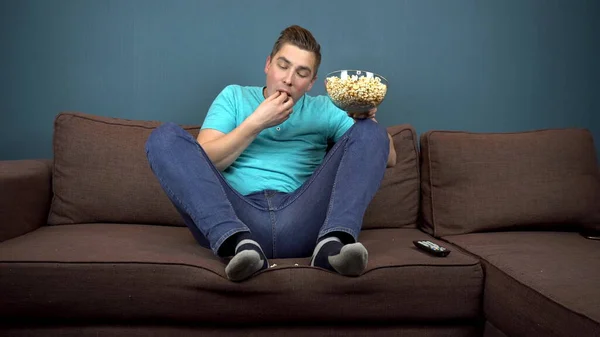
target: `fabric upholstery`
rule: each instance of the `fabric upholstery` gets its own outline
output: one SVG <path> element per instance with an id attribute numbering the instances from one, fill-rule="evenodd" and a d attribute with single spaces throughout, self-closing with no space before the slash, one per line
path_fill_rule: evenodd
<path id="1" fill-rule="evenodd" d="M 575 232 L 514 232 L 480 233 L 445 237 L 445 239 L 482 258 L 486 276 L 484 296 L 484 310 L 487 320 L 509 336 L 600 336 L 600 241 L 588 240 Z"/>
<path id="2" fill-rule="evenodd" d="M 584 129 L 554 129 L 512 133 L 475 133 L 452 131 L 428 131 L 421 136 L 422 173 L 421 177 L 423 217 L 423 229 L 437 237 L 448 235 L 497 230 L 534 228 L 538 230 L 577 227 L 588 221 L 592 211 L 598 208 L 596 200 L 600 187 L 596 154 L 591 133 Z"/>
<path id="3" fill-rule="evenodd" d="M 412 240 L 429 237 L 415 228 L 364 230 L 359 240 L 369 249 L 370 258 L 366 272 L 359 277 L 346 277 L 308 265 L 309 258 L 269 261 L 273 267 L 242 283 L 230 282 L 224 275 L 224 263 L 208 250 L 197 245 L 187 228 L 169 226 L 102 224 L 78 224 L 46 227 L 0 244 L 0 318 L 27 317 L 32 320 L 105 320 L 115 322 L 155 321 L 185 324 L 262 323 L 290 324 L 308 321 L 312 324 L 366 322 L 392 322 L 396 325 L 439 322 L 476 322 L 480 317 L 483 286 L 483 273 L 478 260 L 456 249 L 446 258 L 432 257 L 414 248 Z"/>
<path id="4" fill-rule="evenodd" d="M 62 113 L 56 117 L 54 127 L 53 198 L 48 223 L 52 225 L 103 222 L 164 224 L 184 226 L 183 220 L 164 192 L 149 166 L 145 152 L 145 143 L 152 130 L 162 124 L 157 121 L 137 121 L 74 113 Z M 199 127 L 183 126 L 190 134 L 197 134 Z"/>
<path id="5" fill-rule="evenodd" d="M 0 161 L 0 242 L 34 230 L 47 223 L 48 212 L 51 196 L 51 168 L 48 160 L 14 160 L 12 161 Z"/>
<path id="6" fill-rule="evenodd" d="M 157 121 L 139 121 L 68 112 L 59 114 L 56 119 L 54 128 L 53 197 L 48 223 L 53 225 L 103 222 L 184 226 L 183 220 L 162 189 L 147 162 L 145 151 L 145 143 L 152 130 L 162 123 Z M 419 213 L 419 170 L 416 133 L 410 125 L 399 125 L 388 128 L 397 150 L 397 165 L 386 170 L 380 189 L 365 214 L 363 228 L 414 226 Z M 200 126 L 181 125 L 196 138 Z"/>

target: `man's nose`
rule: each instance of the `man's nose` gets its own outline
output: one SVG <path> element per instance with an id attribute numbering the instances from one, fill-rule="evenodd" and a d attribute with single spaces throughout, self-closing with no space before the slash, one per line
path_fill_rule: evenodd
<path id="1" fill-rule="evenodd" d="M 293 74 L 293 72 L 292 71 L 288 71 L 286 74 L 286 75 L 283 80 L 285 84 L 290 85 L 292 84 Z"/>

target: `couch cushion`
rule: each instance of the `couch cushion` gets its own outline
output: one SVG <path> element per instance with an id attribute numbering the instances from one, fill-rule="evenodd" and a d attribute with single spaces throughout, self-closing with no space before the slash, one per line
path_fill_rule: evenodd
<path id="1" fill-rule="evenodd" d="M 379 189 L 365 213 L 363 224 L 363 229 L 372 228 L 415 227 L 419 216 L 420 196 L 420 180 L 418 146 L 418 137 L 413 127 L 407 123 L 386 128 L 392 137 L 397 155 L 396 165 L 386 170 Z"/>
<path id="2" fill-rule="evenodd" d="M 138 121 L 104 117 L 78 113 L 61 113 L 55 118 L 53 143 L 54 149 L 54 158 L 52 179 L 54 194 L 47 223 L 54 225 L 62 224 L 106 222 L 165 224 L 185 226 L 181 217 L 164 192 L 149 166 L 144 149 L 145 143 L 153 129 L 162 123 L 155 121 Z M 183 127 L 194 136 L 198 133 L 200 127 L 190 126 Z"/>
<path id="3" fill-rule="evenodd" d="M 422 191 L 424 230 L 438 237 L 449 235 L 512 228 L 525 228 L 548 229 L 573 226 L 581 226 L 598 206 L 595 200 L 600 191 L 596 153 L 591 133 L 583 129 L 554 129 L 512 133 L 477 133 L 446 131 L 428 131 L 421 136 L 422 148 Z"/>
<path id="4" fill-rule="evenodd" d="M 588 235 L 596 237 L 600 237 L 600 193 L 598 193 L 596 197 L 596 205 L 595 209 L 585 221 L 582 225 L 582 233 Z M 598 175 L 598 181 L 600 181 L 600 169 Z"/>
<path id="5" fill-rule="evenodd" d="M 52 225 L 101 222 L 174 225 L 184 226 L 183 220 L 169 200 L 149 167 L 144 149 L 145 143 L 152 130 L 162 123 L 157 121 L 140 121 L 98 116 L 80 113 L 60 113 L 55 120 L 54 141 L 53 198 L 48 223 Z M 417 136 L 411 125 L 399 125 L 388 128 L 397 150 L 397 165 L 387 170 L 380 188 L 366 212 L 363 228 L 413 226 L 418 215 L 420 181 L 418 174 Z M 185 129 L 196 138 L 200 127 L 185 125 Z"/>
<path id="6" fill-rule="evenodd" d="M 484 259 L 486 275 L 484 298 L 484 310 L 488 321 L 510 336 L 600 336 L 600 241 L 588 240 L 576 233 L 568 232 L 501 232 L 472 234 L 444 237 L 449 241 Z"/>
<path id="7" fill-rule="evenodd" d="M 269 260 L 275 266 L 244 282 L 236 283 L 228 281 L 224 274 L 224 264 L 209 251 L 197 245 L 187 228 L 166 226 L 102 224 L 80 225 L 48 226 L 0 244 L 0 316 L 10 320 L 25 317 L 29 319 L 136 321 L 201 323 L 295 323 L 308 321 L 314 323 L 347 323 L 377 321 L 401 324 L 474 322 L 480 316 L 483 285 L 482 269 L 478 260 L 455 249 L 447 258 L 431 257 L 414 248 L 412 240 L 430 237 L 414 228 L 364 230 L 360 238 L 369 251 L 369 264 L 365 274 L 357 278 L 341 276 L 318 268 L 308 266 L 309 259 Z"/>

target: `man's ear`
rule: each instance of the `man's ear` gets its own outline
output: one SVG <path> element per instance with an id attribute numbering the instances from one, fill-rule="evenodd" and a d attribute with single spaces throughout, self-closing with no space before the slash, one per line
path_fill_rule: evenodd
<path id="1" fill-rule="evenodd" d="M 271 62 L 271 57 L 272 56 L 268 55 L 266 61 L 264 70 L 266 75 L 267 71 L 268 72 Z"/>

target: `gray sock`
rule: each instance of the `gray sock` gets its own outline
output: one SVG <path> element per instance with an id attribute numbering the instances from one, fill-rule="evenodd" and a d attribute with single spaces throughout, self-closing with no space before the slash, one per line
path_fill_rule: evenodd
<path id="1" fill-rule="evenodd" d="M 344 245 L 341 249 L 339 254 L 327 257 L 330 264 L 339 274 L 347 276 L 358 276 L 362 274 L 366 267 L 368 262 L 368 252 L 362 244 L 357 242 L 355 243 Z"/>
<path id="2" fill-rule="evenodd" d="M 268 263 L 259 245 L 253 240 L 243 240 L 236 246 L 235 255 L 226 266 L 225 271 L 228 278 L 232 281 L 241 281 L 248 278 L 257 272 L 268 267 Z"/>

